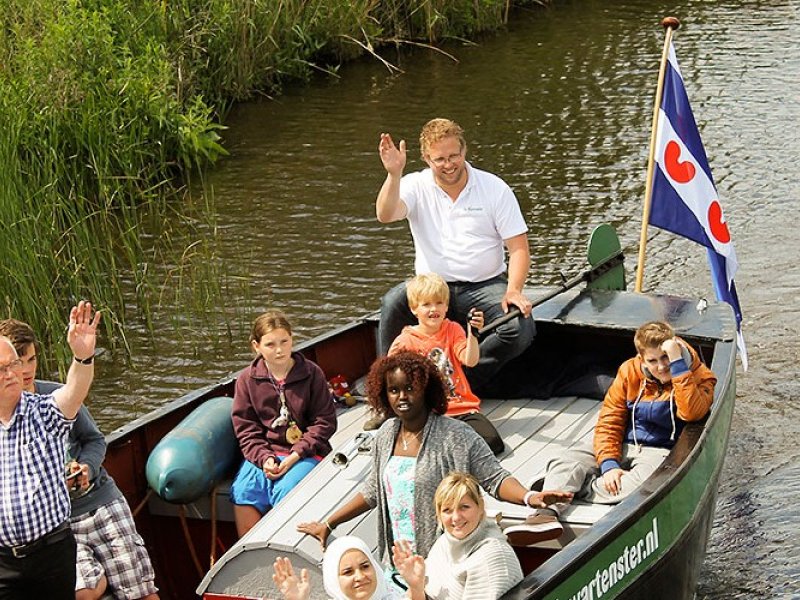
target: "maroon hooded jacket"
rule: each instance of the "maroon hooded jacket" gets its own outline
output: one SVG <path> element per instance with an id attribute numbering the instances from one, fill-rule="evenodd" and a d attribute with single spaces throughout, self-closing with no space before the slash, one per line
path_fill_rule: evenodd
<path id="1" fill-rule="evenodd" d="M 286 378 L 284 391 L 290 422 L 295 422 L 302 432 L 302 438 L 292 445 L 286 440 L 287 425 L 271 428 L 272 421 L 279 415 L 280 403 L 278 390 L 271 379 L 263 358 L 259 356 L 237 377 L 232 412 L 232 419 L 234 430 L 244 457 L 260 468 L 266 459 L 272 456 L 285 456 L 294 451 L 302 458 L 327 455 L 331 450 L 329 439 L 337 429 L 337 419 L 332 396 L 324 374 L 320 367 L 297 352 L 293 352 L 294 365 Z"/>

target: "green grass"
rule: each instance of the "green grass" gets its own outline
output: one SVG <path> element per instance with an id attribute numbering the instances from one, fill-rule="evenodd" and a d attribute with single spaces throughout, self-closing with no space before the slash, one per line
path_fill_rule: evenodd
<path id="1" fill-rule="evenodd" d="M 221 119 L 230 104 L 260 94 L 278 94 L 283 80 L 307 78 L 318 69 L 334 73 L 339 63 L 387 45 L 412 41 L 435 43 L 448 38 L 462 38 L 502 26 L 508 6 L 504 0 L 81 0 L 6 0 L 0 19 L 0 253 L 0 315 L 27 320 L 62 358 L 65 354 L 62 332 L 69 303 L 87 297 L 105 311 L 108 346 L 126 351 L 125 324 L 130 315 L 147 324 L 167 293 L 185 305 L 213 303 L 221 291 L 213 259 L 213 243 L 192 241 L 193 221 L 213 222 L 213 209 L 187 200 L 184 183 L 226 153 L 220 139 Z M 164 256 L 183 255 L 179 265 L 161 269 Z"/>

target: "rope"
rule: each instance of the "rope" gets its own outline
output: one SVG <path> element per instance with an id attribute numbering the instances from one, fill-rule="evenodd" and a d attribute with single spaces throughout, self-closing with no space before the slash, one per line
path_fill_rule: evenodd
<path id="1" fill-rule="evenodd" d="M 151 496 L 153 492 L 152 488 L 148 488 L 148 490 L 145 496 L 132 512 L 133 517 L 135 517 L 139 514 L 146 504 Z"/>
<path id="2" fill-rule="evenodd" d="M 216 559 L 216 547 L 217 525 L 217 503 L 216 499 L 217 485 L 214 485 L 211 491 L 211 497 L 210 501 L 211 505 L 211 532 L 210 555 L 209 569 L 214 566 Z"/>
<path id="3" fill-rule="evenodd" d="M 179 507 L 179 515 L 182 527 L 189 551 L 197 571 L 198 576 L 202 578 L 205 574 L 199 560 L 189 531 L 187 519 L 186 518 L 185 505 L 181 504 Z"/>

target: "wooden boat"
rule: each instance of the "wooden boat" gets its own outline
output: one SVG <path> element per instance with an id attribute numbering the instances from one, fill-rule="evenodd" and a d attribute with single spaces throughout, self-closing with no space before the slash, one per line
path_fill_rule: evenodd
<path id="1" fill-rule="evenodd" d="M 696 299 L 621 291 L 574 288 L 551 295 L 534 309 L 538 337 L 530 349 L 504 369 L 496 399 L 483 399 L 483 408 L 507 443 L 500 461 L 525 484 L 533 484 L 542 474 L 548 459 L 590 434 L 603 396 L 596 379 L 613 375 L 618 364 L 633 354 L 632 334 L 643 321 L 666 320 L 697 349 L 718 377 L 711 414 L 702 422 L 686 426 L 663 466 L 635 493 L 613 508 L 577 503 L 565 516 L 565 532 L 561 539 L 518 550 L 526 578 L 504 597 L 509 599 L 692 598 L 714 515 L 717 485 L 727 445 L 735 395 L 735 322 L 729 306 L 721 303 L 699 304 Z M 169 503 L 150 490 L 144 468 L 152 451 L 183 419 L 213 398 L 233 395 L 234 374 L 214 385 L 192 392 L 110 434 L 106 466 L 137 512 L 137 523 L 153 559 L 162 598 L 186 599 L 197 593 L 208 599 L 278 597 L 271 584 L 271 566 L 276 556 L 287 555 L 311 571 L 316 597 L 323 597 L 320 567 L 322 552 L 316 540 L 295 532 L 297 522 L 324 518 L 356 488 L 367 471 L 369 437 L 361 433 L 366 405 L 339 408 L 339 428 L 333 440 L 334 451 L 277 507 L 265 516 L 255 528 L 237 542 L 227 493 L 230 479 L 223 479 L 195 500 L 182 504 Z M 375 357 L 376 315 L 370 315 L 299 346 L 299 350 L 320 365 L 328 376 L 342 375 L 352 383 L 364 376 Z M 376 545 L 375 512 L 336 528 L 338 536 L 351 532 Z M 507 524 L 524 517 L 521 507 L 492 500 L 486 509 Z M 529 297 L 537 298 L 537 290 L 528 290 Z"/>

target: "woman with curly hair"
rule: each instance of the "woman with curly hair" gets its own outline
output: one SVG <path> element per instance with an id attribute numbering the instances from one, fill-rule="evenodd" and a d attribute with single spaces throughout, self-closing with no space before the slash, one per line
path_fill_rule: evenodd
<path id="1" fill-rule="evenodd" d="M 426 557 L 437 537 L 437 520 L 434 507 L 434 496 L 438 485 L 450 472 L 459 471 L 472 474 L 484 490 L 496 498 L 533 507 L 571 500 L 571 494 L 558 492 L 536 492 L 526 489 L 502 467 L 484 440 L 465 423 L 443 416 L 447 405 L 446 389 L 437 368 L 429 359 L 413 352 L 404 351 L 380 359 L 372 365 L 367 381 L 367 393 L 374 410 L 396 416 L 386 421 L 377 432 L 373 443 L 372 468 L 360 490 L 347 502 L 325 520 L 298 524 L 298 530 L 316 537 L 324 546 L 330 533 L 341 523 L 348 521 L 374 508 L 378 508 L 378 554 L 385 564 L 391 560 L 391 550 L 395 540 L 407 540 L 416 554 Z M 386 574 L 391 576 L 395 570 L 390 564 Z"/>

